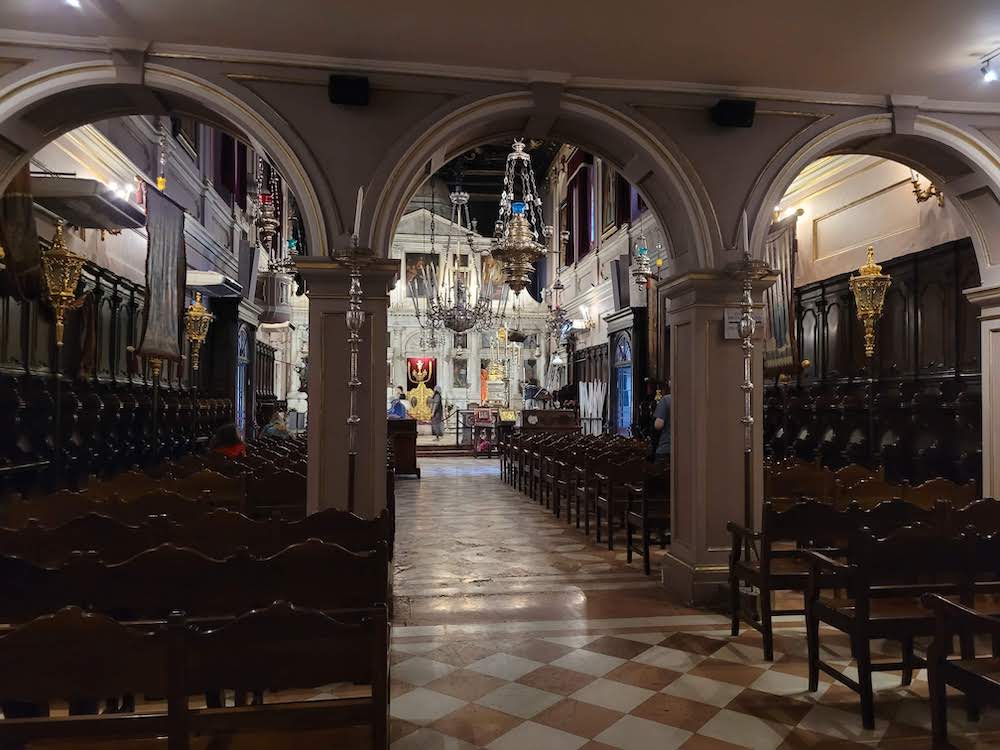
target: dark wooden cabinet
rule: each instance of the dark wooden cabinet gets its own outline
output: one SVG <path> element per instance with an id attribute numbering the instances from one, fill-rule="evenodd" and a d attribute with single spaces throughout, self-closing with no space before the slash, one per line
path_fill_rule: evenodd
<path id="1" fill-rule="evenodd" d="M 417 435 L 417 422 L 413 419 L 387 419 L 387 430 L 388 436 L 391 441 L 395 466 L 395 473 L 399 475 L 414 475 L 420 478 L 420 469 L 417 463 L 417 451 L 416 447 Z"/>

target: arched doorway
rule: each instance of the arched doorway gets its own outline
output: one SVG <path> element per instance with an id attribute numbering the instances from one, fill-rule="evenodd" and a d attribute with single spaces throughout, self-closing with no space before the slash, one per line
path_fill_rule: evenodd
<path id="1" fill-rule="evenodd" d="M 998 334 L 991 310 L 996 306 L 995 294 L 989 290 L 1000 278 L 1000 250 L 994 228 L 1000 225 L 1000 177 L 993 148 L 980 134 L 937 117 L 911 113 L 910 117 L 887 114 L 868 115 L 840 123 L 812 140 L 787 159 L 772 182 L 761 190 L 762 197 L 751 239 L 751 247 L 758 258 L 763 253 L 768 230 L 772 222 L 772 207 L 777 205 L 796 177 L 810 164 L 823 157 L 840 154 L 870 155 L 900 163 L 914 170 L 936 186 L 966 229 L 978 267 L 978 278 L 965 274 L 977 288 L 964 290 L 968 299 L 985 310 L 978 328 L 983 343 L 981 412 L 983 471 L 981 492 L 988 495 L 996 491 L 1000 477 L 993 453 L 998 449 L 993 436 L 1000 425 L 1000 416 L 992 395 L 1000 363 L 994 362 L 990 344 Z M 886 301 L 891 318 L 899 319 L 892 306 L 899 302 L 898 293 Z"/>
<path id="2" fill-rule="evenodd" d="M 331 239 L 342 231 L 339 213 L 317 163 L 291 127 L 274 111 L 266 108 L 256 109 L 235 93 L 207 80 L 177 69 L 147 64 L 133 72 L 142 83 L 122 83 L 118 70 L 106 62 L 74 64 L 28 77 L 14 85 L 15 93 L 0 101 L 0 122 L 11 146 L 0 152 L 0 188 L 4 188 L 37 150 L 57 137 L 81 125 L 109 118 L 135 114 L 159 116 L 170 114 L 190 116 L 253 142 L 270 155 L 298 198 L 311 255 L 325 255 L 330 252 Z"/>

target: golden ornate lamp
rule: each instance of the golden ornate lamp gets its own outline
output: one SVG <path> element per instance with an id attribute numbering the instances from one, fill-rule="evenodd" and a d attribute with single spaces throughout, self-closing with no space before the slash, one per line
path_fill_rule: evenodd
<path id="1" fill-rule="evenodd" d="M 850 285 L 855 299 L 858 319 L 863 323 L 865 331 L 865 353 L 868 358 L 873 357 L 875 346 L 875 324 L 882 315 L 885 295 L 891 283 L 891 277 L 881 272 L 881 266 L 874 261 L 874 246 L 868 246 L 867 251 L 867 262 L 859 268 L 858 275 L 850 277 Z"/>
<path id="2" fill-rule="evenodd" d="M 86 259 L 70 251 L 65 243 L 63 231 L 64 222 L 60 221 L 57 225 L 50 250 L 41 254 L 41 263 L 48 299 L 55 312 L 55 327 L 56 347 L 63 347 L 64 321 L 65 311 L 74 303 L 81 272 Z"/>
<path id="3" fill-rule="evenodd" d="M 194 371 L 199 370 L 200 360 L 200 348 L 206 339 L 209 327 L 214 317 L 205 307 L 202 303 L 202 292 L 196 292 L 194 301 L 185 311 L 184 317 L 186 337 L 191 344 L 191 366 Z"/>

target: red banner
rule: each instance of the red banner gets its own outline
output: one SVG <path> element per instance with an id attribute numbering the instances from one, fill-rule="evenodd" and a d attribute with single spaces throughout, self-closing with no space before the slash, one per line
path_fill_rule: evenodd
<path id="1" fill-rule="evenodd" d="M 407 359 L 407 378 L 410 388 L 416 387 L 419 383 L 423 383 L 429 388 L 433 388 L 436 384 L 437 367 L 435 358 L 419 357 L 411 357 Z"/>

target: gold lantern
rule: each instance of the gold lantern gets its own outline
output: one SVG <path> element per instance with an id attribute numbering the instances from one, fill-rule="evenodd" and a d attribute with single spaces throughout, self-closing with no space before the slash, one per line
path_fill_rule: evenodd
<path id="1" fill-rule="evenodd" d="M 57 225 L 50 249 L 41 255 L 41 263 L 48 299 L 55 312 L 55 334 L 57 347 L 63 347 L 64 317 L 66 309 L 75 302 L 76 292 L 85 258 L 70 251 L 65 243 L 63 232 L 64 222 L 60 221 Z"/>
<path id="2" fill-rule="evenodd" d="M 200 348 L 206 339 L 209 327 L 214 317 L 205 307 L 202 303 L 202 296 L 201 292 L 196 292 L 194 302 L 186 309 L 184 317 L 186 336 L 191 346 L 191 366 L 194 371 L 199 370 L 200 358 Z"/>
<path id="3" fill-rule="evenodd" d="M 858 319 L 864 324 L 865 334 L 865 353 L 868 358 L 873 357 L 875 346 L 875 324 L 882 314 L 886 292 L 891 283 L 891 277 L 881 272 L 881 266 L 874 261 L 874 246 L 868 246 L 867 251 L 867 262 L 859 268 L 858 275 L 850 277 L 850 285 L 855 299 Z"/>

